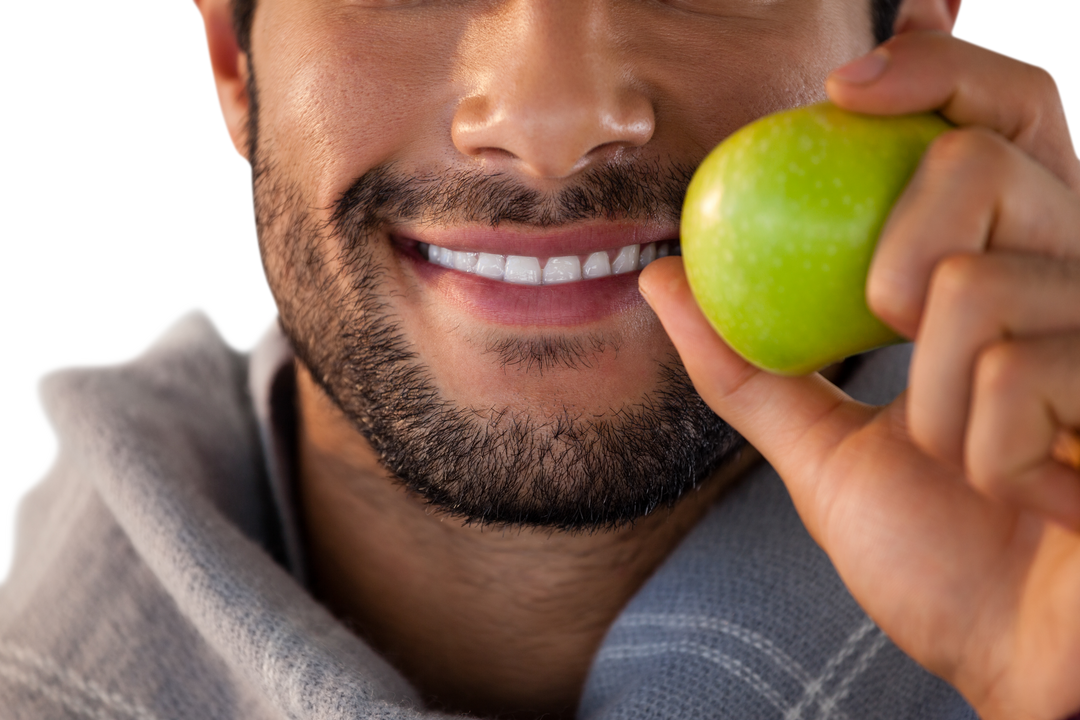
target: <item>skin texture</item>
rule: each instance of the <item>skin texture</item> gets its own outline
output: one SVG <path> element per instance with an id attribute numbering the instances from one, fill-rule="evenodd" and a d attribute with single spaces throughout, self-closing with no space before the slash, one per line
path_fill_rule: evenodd
<path id="1" fill-rule="evenodd" d="M 1047 455 L 1056 430 L 1080 424 L 1077 385 L 1076 259 L 1076 163 L 1053 88 L 1039 72 L 947 38 L 959 0 L 907 0 L 880 81 L 851 65 L 825 85 L 838 105 L 865 112 L 892 113 L 939 109 L 962 129 L 939 142 L 887 227 L 868 290 L 872 308 L 897 329 L 920 340 L 910 394 L 885 410 L 849 402 L 822 377 L 781 379 L 751 371 L 708 329 L 689 297 L 678 260 L 660 261 L 642 275 L 643 289 L 663 323 L 638 303 L 581 325 L 542 329 L 475 316 L 431 289 L 389 241 L 394 234 L 431 230 L 390 224 L 363 238 L 385 311 L 424 363 L 440 396 L 460 406 L 525 408 L 540 418 L 567 408 L 601 418 L 656 391 L 673 343 L 703 399 L 779 468 L 809 528 L 868 612 L 913 657 L 957 686 L 986 718 L 1057 719 L 1079 708 L 1080 631 L 1073 611 L 1080 601 L 1078 537 L 1045 517 L 1080 527 L 1080 482 Z M 249 56 L 237 50 L 226 0 L 199 0 L 227 127 L 239 152 L 247 155 L 252 107 L 250 68 L 258 79 L 258 142 L 274 194 L 258 220 L 268 278 L 295 338 L 315 352 L 348 324 L 319 307 L 319 298 L 351 293 L 344 238 L 331 232 L 336 201 L 366 172 L 389 163 L 407 173 L 444 177 L 456 171 L 500 173 L 539 193 L 555 194 L 600 167 L 644 162 L 661 168 L 693 164 L 730 131 L 769 111 L 820 99 L 829 70 L 871 49 L 869 18 L 862 0 L 647 2 L 517 0 L 379 5 L 341 0 L 260 0 Z M 365 418 L 346 415 L 331 371 L 300 365 L 299 378 L 301 493 L 317 594 L 420 686 L 433 705 L 480 714 L 570 715 L 592 653 L 616 612 L 741 468 L 734 464 L 676 505 L 630 526 L 590 534 L 480 528 L 446 517 L 394 483 L 365 432 Z M 520 340 L 618 333 L 620 351 L 599 352 L 588 368 L 511 367 L 477 348 L 492 331 Z M 1033 437 L 1004 443 L 1000 428 L 1019 412 L 1041 420 Z M 1001 296 L 976 306 L 959 302 L 951 286 L 985 287 L 992 274 Z M 935 209 L 936 185 L 965 200 Z M 516 227 L 517 240 L 541 238 L 536 227 Z M 613 220 L 601 216 L 579 224 L 596 229 Z M 1000 472 L 1019 463 L 1035 474 Z M 989 456 L 990 472 L 969 459 Z M 317 308 L 309 325 L 299 308 Z"/>

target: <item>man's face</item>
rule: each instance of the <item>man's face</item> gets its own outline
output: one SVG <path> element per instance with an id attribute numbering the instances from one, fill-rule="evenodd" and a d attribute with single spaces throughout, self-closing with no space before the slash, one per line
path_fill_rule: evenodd
<path id="1" fill-rule="evenodd" d="M 679 497 L 739 447 L 741 440 L 695 396 L 660 325 L 637 291 L 637 270 L 648 257 L 677 249 L 679 205 L 690 172 L 711 148 L 734 129 L 768 112 L 817 100 L 827 71 L 872 47 L 868 0 L 259 0 L 252 33 L 251 67 L 256 98 L 254 157 L 257 219 L 266 270 L 287 332 L 312 374 L 405 484 L 450 512 L 479 521 L 577 527 L 619 523 Z"/>

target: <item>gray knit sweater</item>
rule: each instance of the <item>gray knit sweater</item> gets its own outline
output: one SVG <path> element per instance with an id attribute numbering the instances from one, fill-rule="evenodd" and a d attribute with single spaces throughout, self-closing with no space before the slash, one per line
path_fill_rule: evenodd
<path id="1" fill-rule="evenodd" d="M 182 322 L 142 358 L 118 368 L 64 372 L 47 380 L 42 394 L 60 439 L 59 459 L 45 480 L 25 499 L 20 512 L 16 555 L 7 584 L 0 588 L 0 719 L 72 718 L 131 720 L 429 718 L 414 689 L 387 663 L 322 608 L 304 588 L 299 545 L 268 398 L 282 343 L 279 338 L 247 358 L 228 349 L 204 317 L 194 316 Z M 730 493 L 683 542 L 616 620 L 593 664 L 579 709 L 579 718 L 849 719 L 967 719 L 975 715 L 953 691 L 906 658 L 861 612 L 800 523 L 780 480 L 762 466 Z M 903 386 L 908 351 L 897 347 L 869 355 L 845 386 L 866 401 L 884 402 Z"/>

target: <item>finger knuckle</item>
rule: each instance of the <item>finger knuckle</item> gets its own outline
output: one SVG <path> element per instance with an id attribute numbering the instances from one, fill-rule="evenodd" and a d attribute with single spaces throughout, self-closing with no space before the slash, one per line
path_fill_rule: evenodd
<path id="1" fill-rule="evenodd" d="M 1016 394 L 1032 375 L 1032 355 L 1023 344 L 1007 340 L 991 344 L 981 351 L 976 362 L 975 375 L 975 390 L 977 395 L 1004 399 Z"/>
<path id="2" fill-rule="evenodd" d="M 957 165 L 967 152 L 966 147 L 970 142 L 968 138 L 969 134 L 962 130 L 952 130 L 942 134 L 932 141 L 924 154 L 923 165 L 930 172 L 951 168 Z"/>
<path id="3" fill-rule="evenodd" d="M 1034 90 L 1034 95 L 1039 98 L 1051 97 L 1055 98 L 1059 96 L 1059 92 L 1057 83 L 1052 74 L 1042 67 L 1033 65 L 1027 65 L 1025 83 Z"/>
<path id="4" fill-rule="evenodd" d="M 1033 146 L 1048 142 L 1055 144 L 1064 136 L 1067 140 L 1068 134 L 1060 93 L 1056 80 L 1048 71 L 1041 67 L 1025 64 L 1022 77 L 1026 92 L 1025 101 L 1026 112 L 1019 117 L 1018 126 L 1008 131 L 1013 140 L 1024 146 Z"/>
<path id="5" fill-rule="evenodd" d="M 1007 145 L 1003 138 L 991 131 L 979 126 L 948 131 L 937 137 L 929 146 L 924 157 L 924 162 L 931 171 L 953 174 L 960 172 L 982 176 L 987 165 L 1004 161 L 1007 157 Z"/>
<path id="6" fill-rule="evenodd" d="M 985 264 L 981 255 L 970 253 L 961 253 L 948 256 L 939 261 L 933 272 L 930 285 L 929 303 L 936 312 L 960 313 L 968 314 L 986 310 L 992 303 L 993 282 L 986 282 Z"/>
<path id="7" fill-rule="evenodd" d="M 905 284 L 895 277 L 895 273 L 885 271 L 878 269 L 871 269 L 866 288 L 866 298 L 868 306 L 875 315 L 889 323 L 901 322 L 918 311 Z"/>

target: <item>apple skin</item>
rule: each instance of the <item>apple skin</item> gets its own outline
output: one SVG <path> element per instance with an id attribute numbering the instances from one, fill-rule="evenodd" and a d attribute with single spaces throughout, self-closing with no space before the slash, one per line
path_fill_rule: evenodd
<path id="1" fill-rule="evenodd" d="M 681 242 L 687 276 L 695 298 L 712 325 L 732 348 L 753 365 L 783 375 L 806 374 L 857 353 L 903 340 L 869 311 L 864 293 L 868 271 L 882 226 L 932 140 L 953 126 L 936 114 L 883 117 L 854 114 L 825 102 L 767 116 L 735 132 L 708 155 L 689 184 L 681 222 Z"/>

